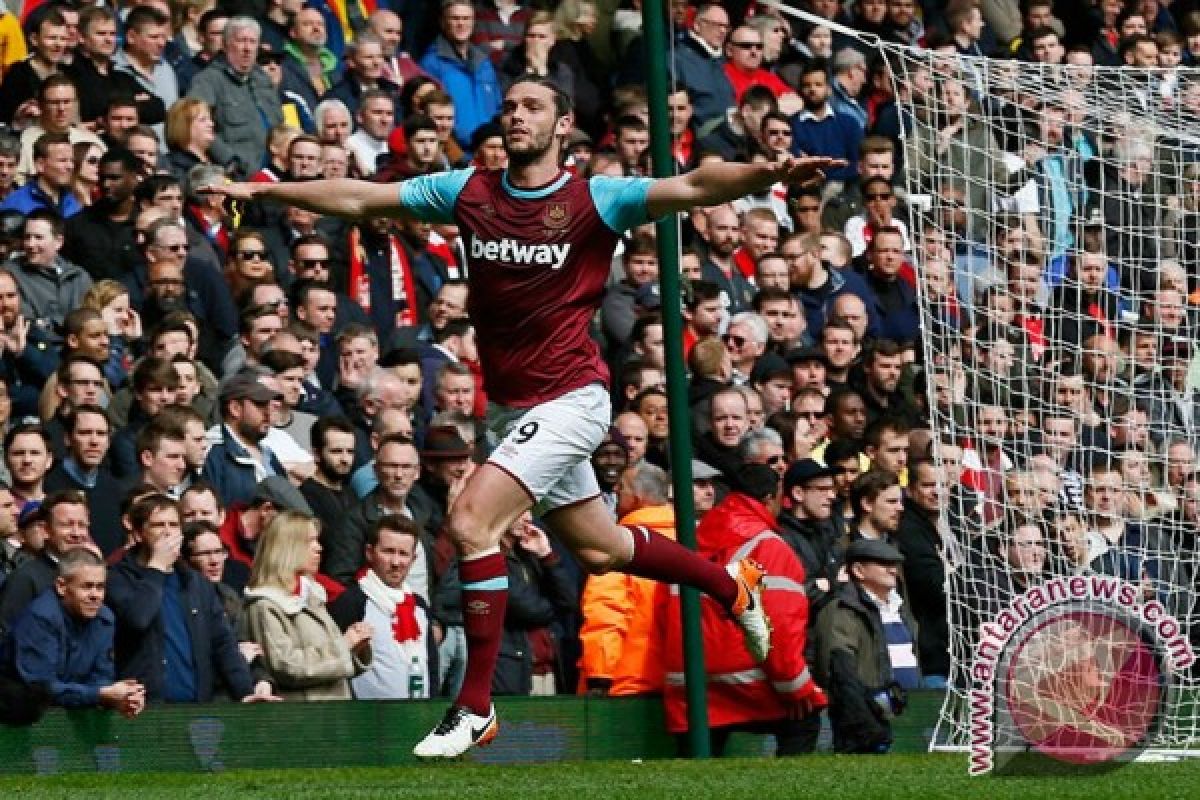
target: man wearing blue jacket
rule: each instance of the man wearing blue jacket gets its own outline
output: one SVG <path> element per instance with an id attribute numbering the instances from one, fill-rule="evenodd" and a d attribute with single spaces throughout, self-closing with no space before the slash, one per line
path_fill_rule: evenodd
<path id="1" fill-rule="evenodd" d="M 441 84 L 444 91 L 454 99 L 456 114 L 454 133 L 455 140 L 464 143 L 470 142 L 476 129 L 493 119 L 499 110 L 502 95 L 497 75 L 487 52 L 471 42 L 474 25 L 474 8 L 468 0 L 445 0 L 442 4 L 441 33 L 421 58 L 420 67 Z"/>
<path id="2" fill-rule="evenodd" d="M 132 719 L 145 707 L 145 689 L 135 680 L 116 680 L 113 660 L 114 616 L 104 605 L 106 575 L 103 561 L 93 550 L 77 549 L 63 555 L 58 563 L 58 574 L 53 587 L 41 593 L 19 617 L 0 648 L 0 720 L 10 724 L 33 724 L 49 704 L 70 708 L 106 707 Z"/>

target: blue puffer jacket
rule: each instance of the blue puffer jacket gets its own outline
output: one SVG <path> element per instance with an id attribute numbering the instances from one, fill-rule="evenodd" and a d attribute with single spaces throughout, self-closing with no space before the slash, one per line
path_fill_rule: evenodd
<path id="1" fill-rule="evenodd" d="M 420 61 L 420 67 L 441 84 L 443 90 L 453 98 L 456 112 L 454 135 L 460 145 L 466 146 L 477 128 L 492 120 L 499 111 L 502 93 L 496 72 L 485 51 L 474 45 L 470 46 L 466 61 L 462 59 L 444 36 L 439 36 Z"/>

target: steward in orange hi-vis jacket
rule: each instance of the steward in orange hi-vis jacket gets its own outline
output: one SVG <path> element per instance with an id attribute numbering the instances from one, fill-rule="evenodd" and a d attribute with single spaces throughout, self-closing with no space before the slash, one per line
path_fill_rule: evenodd
<path id="1" fill-rule="evenodd" d="M 609 696 L 660 694 L 663 690 L 665 668 L 662 657 L 662 615 L 666 610 L 662 599 L 667 587 L 661 583 L 619 572 L 589 576 L 582 597 L 583 624 L 581 629 L 580 690 L 604 691 Z M 621 524 L 646 526 L 667 537 L 675 540 L 674 511 L 671 505 L 656 505 L 638 509 L 621 517 Z"/>

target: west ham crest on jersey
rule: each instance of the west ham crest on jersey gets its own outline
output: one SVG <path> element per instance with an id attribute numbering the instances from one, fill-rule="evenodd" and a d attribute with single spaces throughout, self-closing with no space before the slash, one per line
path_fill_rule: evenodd
<path id="1" fill-rule="evenodd" d="M 570 218 L 570 213 L 569 205 L 564 202 L 551 202 L 547 204 L 547 209 L 542 219 L 543 224 L 549 229 L 558 230 L 565 228 L 569 224 Z"/>

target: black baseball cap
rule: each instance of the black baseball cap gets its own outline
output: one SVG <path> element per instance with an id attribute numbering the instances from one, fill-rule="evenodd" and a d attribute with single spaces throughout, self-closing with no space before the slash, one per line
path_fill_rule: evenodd
<path id="1" fill-rule="evenodd" d="M 826 466 L 811 458 L 805 458 L 795 462 L 789 467 L 784 476 L 783 481 L 784 490 L 787 491 L 796 486 L 805 484 L 812 480 L 823 477 L 832 477 L 842 474 L 843 470 L 840 466 Z"/>

